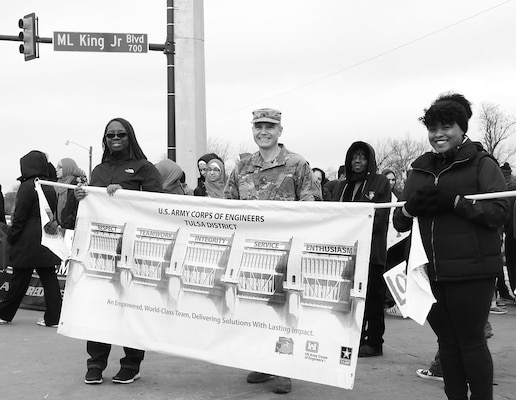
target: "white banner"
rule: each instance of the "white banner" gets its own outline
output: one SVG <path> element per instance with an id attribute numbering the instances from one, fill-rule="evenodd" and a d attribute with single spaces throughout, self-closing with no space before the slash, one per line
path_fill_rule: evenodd
<path id="1" fill-rule="evenodd" d="M 202 360 L 226 366 L 258 371 L 350 389 L 353 387 L 362 325 L 374 210 L 374 204 L 367 203 L 242 201 L 119 190 L 112 196 L 108 196 L 105 188 L 88 187 L 89 194 L 80 204 L 58 333 L 72 337 L 110 343 Z"/>

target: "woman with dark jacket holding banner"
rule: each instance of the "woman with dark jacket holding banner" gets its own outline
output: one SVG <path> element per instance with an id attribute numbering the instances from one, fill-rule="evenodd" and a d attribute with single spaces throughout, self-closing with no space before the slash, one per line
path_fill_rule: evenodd
<path id="1" fill-rule="evenodd" d="M 61 263 L 61 259 L 47 248 L 41 244 L 42 232 L 39 203 L 34 184 L 35 178 L 48 179 L 48 165 L 46 155 L 39 151 L 31 151 L 20 159 L 21 175 L 19 179 L 21 183 L 16 196 L 14 213 L 11 224 L 7 233 L 7 241 L 10 245 L 10 261 L 9 265 L 13 268 L 13 272 L 9 290 L 3 302 L 0 302 L 0 325 L 11 322 L 17 311 L 29 286 L 34 268 L 38 274 L 44 289 L 45 311 L 44 318 L 37 321 L 38 325 L 52 327 L 58 327 L 61 310 L 62 300 L 60 288 L 55 267 Z M 47 185 L 42 185 L 43 192 L 53 213 L 56 211 L 57 199 L 54 189 Z"/>
<path id="2" fill-rule="evenodd" d="M 412 169 L 400 198 L 406 205 L 395 210 L 393 224 L 398 231 L 406 231 L 412 228 L 413 217 L 418 217 L 422 241 L 429 261 L 427 269 L 432 291 L 436 301 L 427 318 L 438 339 L 446 396 L 451 400 L 468 400 L 468 386 L 473 400 L 491 400 L 493 396 L 493 365 L 484 331 L 488 317 L 495 284 L 495 278 L 502 269 L 501 242 L 500 231 L 508 215 L 508 200 L 501 198 L 474 201 L 466 199 L 465 195 L 505 191 L 505 182 L 497 163 L 479 144 L 471 141 L 466 135 L 469 120 L 472 114 L 470 102 L 461 95 L 454 93 L 439 97 L 420 119 L 427 128 L 429 141 L 434 150 L 424 154 L 413 162 Z"/>
<path id="3" fill-rule="evenodd" d="M 160 174 L 154 165 L 148 161 L 137 141 L 132 125 L 123 118 L 115 118 L 107 123 L 102 142 L 104 151 L 101 164 L 97 165 L 92 172 L 90 186 L 107 187 L 108 194 L 112 195 L 119 189 L 124 189 L 157 192 L 162 192 L 162 186 Z M 106 368 L 111 348 L 111 344 L 87 341 L 87 351 L 90 357 L 87 361 L 88 370 L 85 377 L 85 384 L 102 384 L 102 372 Z M 111 380 L 115 383 L 127 384 L 133 382 L 140 377 L 140 365 L 144 357 L 144 351 L 127 347 L 124 347 L 125 356 L 120 361 L 121 367 L 119 371 Z M 80 201 L 87 195 L 86 186 L 78 185 L 74 190 L 76 198 Z"/>

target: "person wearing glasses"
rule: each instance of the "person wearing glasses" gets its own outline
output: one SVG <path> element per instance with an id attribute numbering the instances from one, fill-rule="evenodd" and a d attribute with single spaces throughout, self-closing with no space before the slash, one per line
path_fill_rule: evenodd
<path id="1" fill-rule="evenodd" d="M 375 210 L 370 254 L 365 309 L 358 357 L 371 357 L 383 355 L 383 335 L 385 331 L 384 304 L 386 286 L 384 282 L 383 274 L 385 270 L 387 255 L 387 236 L 390 208 Z M 384 175 L 377 173 L 377 166 L 374 149 L 367 143 L 359 141 L 352 143 L 347 152 L 345 160 L 345 180 L 339 181 L 334 190 L 333 201 L 346 202 L 363 202 L 386 203 L 391 201 L 391 188 L 388 180 Z"/>
<path id="2" fill-rule="evenodd" d="M 206 193 L 207 197 L 218 198 L 224 198 L 224 189 L 227 181 L 226 176 L 224 163 L 220 160 L 216 158 L 208 161 L 207 165 L 205 185 L 206 189 Z"/>
<path id="3" fill-rule="evenodd" d="M 107 124 L 102 141 L 103 149 L 102 162 L 94 168 L 91 175 L 90 186 L 106 187 L 108 195 L 112 195 L 119 189 L 124 189 L 155 192 L 162 192 L 161 176 L 155 166 L 148 160 L 137 142 L 133 127 L 129 122 L 122 118 L 114 118 Z M 102 384 L 102 372 L 106 367 L 111 348 L 111 344 L 87 341 L 87 351 L 90 357 L 87 361 L 87 372 L 85 378 L 85 384 Z M 121 367 L 119 371 L 111 380 L 115 383 L 126 384 L 131 383 L 140 377 L 140 365 L 144 357 L 144 351 L 127 347 L 124 347 L 125 356 L 120 361 Z M 78 184 L 74 191 L 76 197 L 80 202 L 87 194 L 87 188 Z"/>

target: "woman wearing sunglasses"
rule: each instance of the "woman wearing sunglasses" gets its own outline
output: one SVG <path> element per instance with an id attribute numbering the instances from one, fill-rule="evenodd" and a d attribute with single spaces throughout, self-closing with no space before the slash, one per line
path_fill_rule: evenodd
<path id="1" fill-rule="evenodd" d="M 155 166 L 147 160 L 136 139 L 133 128 L 129 122 L 121 118 L 115 118 L 107 124 L 103 138 L 103 154 L 101 164 L 97 165 L 92 172 L 90 186 L 106 187 L 108 194 L 113 195 L 117 189 L 124 189 L 157 192 L 162 192 L 161 176 Z M 90 357 L 87 361 L 88 370 L 85 379 L 86 384 L 102 384 L 102 372 L 107 366 L 108 357 L 111 349 L 111 344 L 87 341 L 87 351 Z M 125 384 L 133 382 L 140 377 L 139 371 L 141 362 L 144 356 L 143 350 L 124 347 L 125 357 L 120 360 L 121 370 L 113 377 L 112 382 Z M 79 185 L 73 190 L 78 200 L 82 200 L 87 194 L 86 187 Z"/>

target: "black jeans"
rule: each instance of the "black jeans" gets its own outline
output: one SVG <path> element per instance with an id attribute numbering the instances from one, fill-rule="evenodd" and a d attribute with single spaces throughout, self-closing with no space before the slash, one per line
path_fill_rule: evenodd
<path id="1" fill-rule="evenodd" d="M 493 392 L 493 364 L 484 331 L 494 291 L 495 278 L 454 282 L 431 282 L 432 291 L 437 301 L 433 306 L 428 316 L 429 323 L 438 338 L 440 358 L 445 385 L 445 392 L 449 400 L 468 400 L 468 381 L 472 400 L 492 400 Z"/>
<path id="2" fill-rule="evenodd" d="M 367 292 L 366 296 L 364 316 L 361 339 L 361 344 L 366 344 L 376 348 L 381 348 L 384 341 L 383 336 L 385 329 L 384 305 L 386 288 L 385 282 L 383 277 L 384 269 L 384 265 L 370 264 L 369 266 Z"/>
<path id="3" fill-rule="evenodd" d="M 62 299 L 60 287 L 55 268 L 55 266 L 50 267 L 39 267 L 35 269 L 39 276 L 42 285 L 44 289 L 45 310 L 44 319 L 47 325 L 57 325 L 59 322 L 62 303 Z M 12 321 L 18 309 L 29 286 L 33 271 L 33 268 L 13 268 L 13 273 L 10 282 L 10 288 L 4 300 L 0 304 L 0 318 L 7 321 Z"/>
<path id="4" fill-rule="evenodd" d="M 107 367 L 108 359 L 112 345 L 109 344 L 91 341 L 87 341 L 87 351 L 90 357 L 87 361 L 87 369 L 96 368 L 103 370 Z M 144 357 L 144 351 L 142 350 L 124 347 L 125 356 L 120 361 L 121 368 L 124 368 L 139 371 L 141 363 Z"/>

